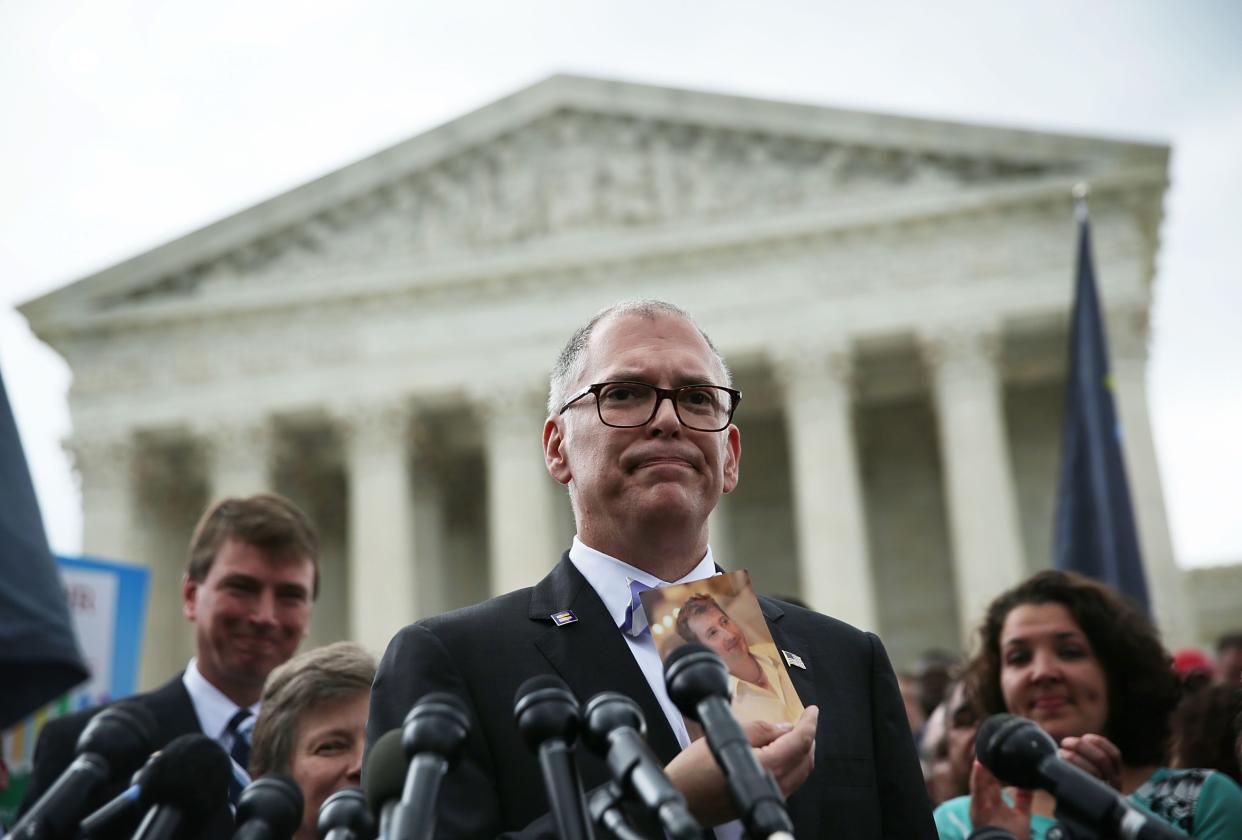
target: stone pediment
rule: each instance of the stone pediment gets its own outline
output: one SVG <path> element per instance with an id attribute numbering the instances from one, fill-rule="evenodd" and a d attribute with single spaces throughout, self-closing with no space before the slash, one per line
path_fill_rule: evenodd
<path id="1" fill-rule="evenodd" d="M 235 296 L 240 288 L 296 287 L 307 274 L 349 277 L 378 267 L 425 266 L 533 250 L 554 241 L 634 234 L 660 229 L 693 229 L 789 215 L 897 196 L 948 194 L 981 186 L 1083 176 L 1124 165 L 1163 163 L 1167 148 L 876 115 L 559 75 L 390 149 L 28 305 L 28 315 L 59 299 L 86 316 L 220 294 Z"/>

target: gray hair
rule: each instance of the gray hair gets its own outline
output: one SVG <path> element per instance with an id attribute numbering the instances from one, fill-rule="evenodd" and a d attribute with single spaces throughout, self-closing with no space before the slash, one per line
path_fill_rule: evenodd
<path id="1" fill-rule="evenodd" d="M 600 323 L 609 318 L 624 316 L 639 316 L 653 320 L 660 316 L 669 316 L 683 319 L 695 328 L 711 350 L 721 370 L 723 380 L 720 384 L 732 386 L 731 375 L 727 365 L 715 345 L 690 314 L 674 304 L 654 299 L 638 299 L 618 302 L 597 312 L 590 320 L 573 334 L 558 356 L 550 377 L 548 404 L 548 414 L 556 413 L 569 398 L 572 390 L 576 387 L 587 366 L 587 349 L 594 330 Z"/>
<path id="2" fill-rule="evenodd" d="M 262 695 L 261 708 L 252 735 L 252 748 L 249 771 L 253 779 L 268 774 L 289 772 L 297 735 L 299 719 L 304 712 L 318 705 L 352 697 L 370 690 L 376 671 L 375 659 L 356 643 L 338 642 L 326 646 L 306 651 L 274 669 L 267 678 Z"/>

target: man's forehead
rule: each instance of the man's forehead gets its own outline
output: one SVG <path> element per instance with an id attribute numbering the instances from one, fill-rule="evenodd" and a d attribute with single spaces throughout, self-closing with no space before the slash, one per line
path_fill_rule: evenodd
<path id="1" fill-rule="evenodd" d="M 280 572 L 296 572 L 305 569 L 314 570 L 314 561 L 308 554 L 293 546 L 266 547 L 235 536 L 230 536 L 223 543 L 213 559 L 211 570 L 230 574 L 241 573 L 245 570 L 274 570 Z"/>
<path id="2" fill-rule="evenodd" d="M 717 380 L 723 372 L 718 358 L 695 325 L 683 317 L 673 314 L 618 313 L 608 317 L 597 325 L 591 336 L 587 350 L 587 376 L 595 381 L 604 373 L 610 379 L 643 379 L 650 375 L 650 368 L 657 362 L 676 365 L 676 370 L 672 371 L 673 384 L 699 384 Z"/>

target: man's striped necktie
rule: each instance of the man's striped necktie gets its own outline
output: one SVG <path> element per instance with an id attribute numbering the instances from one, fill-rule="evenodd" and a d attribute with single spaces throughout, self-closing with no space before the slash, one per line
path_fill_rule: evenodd
<path id="1" fill-rule="evenodd" d="M 250 738 L 254 723 L 254 717 L 251 711 L 243 708 L 238 710 L 230 720 L 225 730 L 226 734 L 232 735 L 232 744 L 229 752 L 232 763 L 232 774 L 229 787 L 229 801 L 235 807 L 242 791 L 251 781 L 248 771 L 251 745 Z"/>

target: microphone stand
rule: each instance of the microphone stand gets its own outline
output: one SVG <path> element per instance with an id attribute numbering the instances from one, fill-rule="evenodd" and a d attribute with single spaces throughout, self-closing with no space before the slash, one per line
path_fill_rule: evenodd
<path id="1" fill-rule="evenodd" d="M 592 792 L 588 801 L 588 809 L 591 822 L 616 840 L 647 840 L 629 822 L 621 806 L 624 801 L 624 793 L 616 781 L 611 781 Z"/>

